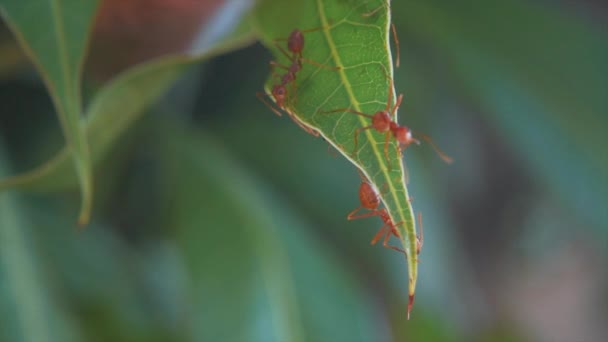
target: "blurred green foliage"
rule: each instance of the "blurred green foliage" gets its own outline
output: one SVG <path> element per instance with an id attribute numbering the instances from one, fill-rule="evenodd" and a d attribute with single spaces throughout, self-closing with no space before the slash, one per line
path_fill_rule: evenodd
<path id="1" fill-rule="evenodd" d="M 37 69 L 45 83 L 53 101 L 66 139 L 66 148 L 72 151 L 72 159 L 79 179 L 82 196 L 82 208 L 78 220 L 81 225 L 89 223 L 93 192 L 91 159 L 86 134 L 81 128 L 82 101 L 81 96 L 81 79 L 89 33 L 93 22 L 97 1 L 93 0 L 65 3 L 57 1 L 40 1 L 28 3 L 16 0 L 4 0 L 0 9 L 0 13 L 5 21 L 11 28 L 21 46 Z"/>
<path id="2" fill-rule="evenodd" d="M 191 67 L 212 54 L 209 49 L 147 62 L 128 70 L 101 87 L 85 77 L 86 124 L 92 150 L 103 149 L 95 166 L 95 206 L 90 226 L 77 232 L 75 219 L 80 203 L 72 165 L 45 178 L 44 192 L 0 191 L 0 341 L 451 341 L 602 340 L 608 335 L 605 325 L 607 292 L 608 212 L 604 203 L 608 190 L 608 156 L 605 152 L 608 104 L 606 7 L 591 3 L 513 1 L 494 3 L 472 0 L 455 4 L 419 0 L 393 3 L 392 19 L 398 27 L 402 65 L 395 73 L 396 90 L 406 94 L 399 121 L 429 134 L 457 160 L 447 168 L 425 147 L 410 147 L 406 153 L 414 208 L 423 212 L 425 232 L 416 305 L 410 322 L 405 320 L 407 277 L 402 255 L 368 243 L 381 222 L 375 219 L 346 222 L 346 214 L 357 206 L 358 175 L 346 159 L 332 157 L 323 139 L 314 139 L 285 117 L 278 118 L 254 97 L 267 78 L 270 55 L 258 44 Z M 62 132 L 44 84 L 22 63 L 14 63 L 14 48 L 0 48 L 0 117 L 0 175 L 4 178 L 34 169 L 57 154 L 63 146 Z M 181 80 L 140 119 L 139 114 L 181 73 Z M 230 45 L 231 37 L 217 43 L 240 48 L 248 39 L 248 16 L 241 20 L 242 43 Z M 2 33 L 0 46 L 14 46 L 9 34 Z M 178 71 L 158 66 L 173 60 Z"/>

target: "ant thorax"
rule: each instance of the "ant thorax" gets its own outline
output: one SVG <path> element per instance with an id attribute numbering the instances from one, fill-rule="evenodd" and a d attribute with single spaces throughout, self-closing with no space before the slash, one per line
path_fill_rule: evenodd
<path id="1" fill-rule="evenodd" d="M 375 130 L 381 133 L 388 132 L 391 128 L 392 124 L 391 126 L 392 121 L 388 111 L 380 111 L 373 115 L 372 120 L 372 125 Z"/>

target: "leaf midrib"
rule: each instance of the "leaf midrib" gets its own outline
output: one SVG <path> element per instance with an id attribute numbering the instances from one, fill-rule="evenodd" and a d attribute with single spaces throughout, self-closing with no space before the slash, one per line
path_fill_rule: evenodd
<path id="1" fill-rule="evenodd" d="M 65 35 L 62 18 L 62 13 L 60 9 L 56 0 L 54 1 L 50 1 L 50 4 L 53 14 L 52 16 L 55 28 L 55 33 L 58 47 L 57 50 L 60 63 L 61 70 L 61 74 L 64 80 L 64 84 L 66 89 L 66 95 L 71 95 L 72 87 L 72 81 L 69 75 L 69 67 L 66 44 Z M 66 111 L 70 112 L 70 109 L 66 108 Z"/>
<path id="2" fill-rule="evenodd" d="M 331 54 L 335 61 L 337 66 L 342 67 L 337 72 L 339 74 L 350 100 L 356 111 L 361 111 L 359 103 L 354 94 L 350 83 L 344 72 L 344 66 L 342 63 L 334 42 L 327 28 L 329 25 L 322 2 L 322 0 L 317 0 L 317 5 L 321 22 L 322 22 L 323 32 L 326 38 Z M 397 196 L 396 191 L 390 179 L 387 168 L 383 161 L 383 155 L 378 149 L 377 144 L 370 144 L 378 161 L 381 170 L 386 179 L 388 179 L 388 184 L 390 192 L 397 207 L 401 222 L 407 222 L 407 221 L 403 214 L 403 209 Z M 370 130 L 366 130 L 364 132 L 369 140 L 376 142 Z M 360 122 L 365 125 L 367 123 L 363 117 L 358 116 Z M 392 70 L 392 65 L 390 67 Z"/>
<path id="3" fill-rule="evenodd" d="M 389 206 L 387 210 L 392 222 L 403 222 L 405 225 L 404 233 L 401 239 L 404 246 L 409 279 L 408 284 L 408 291 L 410 298 L 410 304 L 414 295 L 417 279 L 417 255 L 415 221 L 413 210 L 410 205 L 409 210 L 411 219 L 407 221 L 404 215 L 405 210 L 402 206 L 383 160 L 383 155 L 378 149 L 378 143 L 370 143 L 376 157 L 382 173 L 387 181 L 390 193 L 394 202 L 395 208 L 401 220 L 395 221 Z M 351 103 L 357 111 L 361 111 L 359 103 L 352 90 L 351 85 L 344 72 L 344 68 L 334 42 L 327 28 L 329 27 L 328 22 L 323 5 L 323 0 L 317 0 L 317 7 L 322 26 L 324 27 L 323 31 L 329 47 L 331 55 L 335 61 L 336 65 L 342 67 L 337 71 L 342 81 Z M 371 130 L 365 130 L 366 136 L 370 142 L 376 142 L 372 134 Z M 400 160 L 398 164 L 402 175 L 404 174 L 403 165 Z M 359 116 L 359 120 L 363 126 L 367 124 L 363 118 Z M 387 20 L 385 32 L 388 32 L 389 21 Z M 389 63 L 390 74 L 392 75 L 392 63 Z M 386 205 L 385 199 L 381 197 L 382 202 Z M 406 195 L 407 191 L 404 185 L 404 190 Z M 411 226 L 406 223 L 410 222 Z"/>

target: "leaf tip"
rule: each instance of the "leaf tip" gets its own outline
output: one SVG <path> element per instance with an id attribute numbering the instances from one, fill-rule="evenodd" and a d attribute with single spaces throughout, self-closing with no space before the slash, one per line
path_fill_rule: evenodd
<path id="1" fill-rule="evenodd" d="M 414 299 L 414 295 L 412 292 L 410 295 L 409 293 L 409 298 L 407 310 L 407 318 L 409 321 L 410 317 L 411 311 L 413 307 Z"/>
<path id="2" fill-rule="evenodd" d="M 82 212 L 80 215 L 77 222 L 78 229 L 81 230 L 85 228 L 89 224 L 90 220 L 90 215 L 87 211 L 87 213 Z"/>
<path id="3" fill-rule="evenodd" d="M 79 230 L 86 228 L 86 226 L 90 223 L 91 215 L 91 205 L 90 201 L 89 201 L 84 200 L 83 205 L 77 221 L 77 225 Z"/>

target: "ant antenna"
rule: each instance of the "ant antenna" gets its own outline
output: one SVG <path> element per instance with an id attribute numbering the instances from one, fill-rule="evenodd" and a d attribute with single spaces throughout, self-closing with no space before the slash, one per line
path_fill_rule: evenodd
<path id="1" fill-rule="evenodd" d="M 396 67 L 398 68 L 400 65 L 400 51 L 399 42 L 394 23 L 391 23 L 391 27 L 396 47 L 397 52 Z M 361 14 L 362 17 L 367 18 L 373 16 L 379 11 L 384 8 L 386 8 L 386 4 L 383 4 L 378 7 L 370 12 L 364 13 Z"/>
<path id="2" fill-rule="evenodd" d="M 453 162 L 453 158 L 450 157 L 442 151 L 439 148 L 432 140 L 430 137 L 422 133 L 417 133 L 415 134 L 432 146 L 432 147 L 441 159 L 448 164 L 450 164 Z"/>

